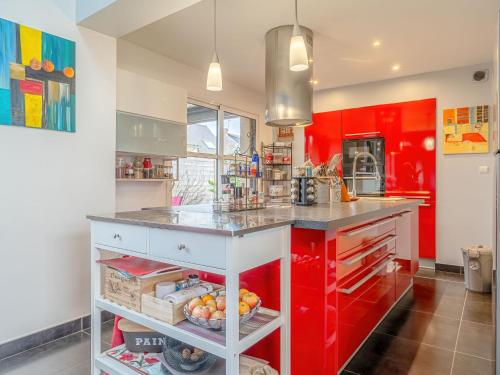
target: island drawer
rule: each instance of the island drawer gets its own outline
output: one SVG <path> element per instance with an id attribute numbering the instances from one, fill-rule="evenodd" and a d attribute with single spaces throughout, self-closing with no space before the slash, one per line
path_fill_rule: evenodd
<path id="1" fill-rule="evenodd" d="M 395 224 L 396 218 L 391 216 L 374 221 L 361 225 L 356 225 L 341 229 L 338 233 L 337 244 L 337 253 L 340 254 L 342 253 L 371 242 L 385 235 L 391 234 L 395 234 Z"/>
<path id="2" fill-rule="evenodd" d="M 338 293 L 339 329 L 338 333 L 339 367 L 343 366 L 377 325 L 380 320 L 391 308 L 395 302 L 395 287 L 396 283 L 394 269 L 394 255 L 388 255 L 379 262 L 350 280 L 339 284 Z"/>
<path id="3" fill-rule="evenodd" d="M 195 264 L 224 269 L 226 261 L 225 250 L 226 237 L 222 236 L 164 229 L 151 228 L 150 233 L 150 253 L 152 256 Z"/>
<path id="4" fill-rule="evenodd" d="M 393 234 L 389 234 L 377 239 L 376 241 L 354 248 L 339 255 L 337 259 L 337 276 L 339 281 L 356 273 L 360 272 L 374 264 L 389 253 L 394 253 L 395 251 L 397 236 Z"/>
<path id="5" fill-rule="evenodd" d="M 148 228 L 139 226 L 104 222 L 92 222 L 93 240 L 95 243 L 116 248 L 145 254 L 147 252 L 148 232 Z"/>

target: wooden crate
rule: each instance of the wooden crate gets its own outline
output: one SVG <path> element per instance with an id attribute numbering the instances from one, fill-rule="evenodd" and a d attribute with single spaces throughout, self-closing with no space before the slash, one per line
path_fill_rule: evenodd
<path id="1" fill-rule="evenodd" d="M 141 312 L 147 315 L 170 324 L 174 325 L 186 319 L 183 312 L 186 302 L 175 304 L 163 299 L 156 298 L 154 291 L 142 295 L 142 299 Z M 213 287 L 213 292 L 209 293 L 211 294 L 218 291 L 223 290 L 224 286 L 212 283 Z"/>
<path id="2" fill-rule="evenodd" d="M 154 292 L 156 284 L 163 281 L 177 281 L 183 278 L 181 270 L 172 271 L 151 277 L 136 277 L 128 278 L 115 269 L 103 265 L 104 281 L 103 296 L 108 299 L 123 306 L 127 307 L 138 312 L 141 312 L 141 295 Z"/>

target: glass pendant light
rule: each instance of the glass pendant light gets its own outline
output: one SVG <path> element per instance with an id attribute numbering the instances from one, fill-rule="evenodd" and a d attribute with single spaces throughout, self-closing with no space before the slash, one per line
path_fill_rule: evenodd
<path id="1" fill-rule="evenodd" d="M 216 4 L 217 0 L 214 0 L 214 51 L 212 61 L 209 67 L 207 78 L 207 84 L 206 88 L 210 91 L 222 91 L 222 76 L 221 67 L 217 53 L 217 47 L 216 40 L 217 42 L 216 31 Z"/>
<path id="2" fill-rule="evenodd" d="M 307 52 L 305 41 L 299 26 L 298 21 L 297 0 L 295 0 L 295 22 L 293 28 L 293 33 L 291 39 L 290 45 L 289 64 L 289 69 L 292 71 L 301 71 L 306 70 L 309 68 Z"/>

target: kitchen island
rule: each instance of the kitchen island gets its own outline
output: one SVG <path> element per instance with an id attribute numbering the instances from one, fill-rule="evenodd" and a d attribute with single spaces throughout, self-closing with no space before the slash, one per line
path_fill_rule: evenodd
<path id="1" fill-rule="evenodd" d="M 412 275 L 418 270 L 418 204 L 419 200 L 360 200 L 355 202 L 308 206 L 274 205 L 262 210 L 233 213 L 213 213 L 208 206 L 188 206 L 89 216 L 92 221 L 93 255 L 103 249 L 171 263 L 199 271 L 200 277 L 209 281 L 225 283 L 229 293 L 236 293 L 238 278 L 231 272 L 233 284 L 229 287 L 228 275 L 221 271 L 232 257 L 231 248 L 237 249 L 239 263 L 245 267 L 237 267 L 240 286 L 250 287 L 260 295 L 264 306 L 272 311 L 280 311 L 280 320 L 258 335 L 258 339 L 244 346 L 245 352 L 268 360 L 284 374 L 330 374 L 339 372 L 382 318 L 387 314 L 397 301 L 412 286 Z M 158 329 L 154 319 L 144 319 L 138 314 L 132 315 L 142 324 Z M 231 348 L 228 331 L 225 345 L 220 345 L 214 354 L 221 355 Z M 226 367 L 226 374 L 236 373 L 237 361 L 231 360 L 231 367 Z M 93 309 L 94 328 L 98 327 L 100 309 Z M 289 272 L 283 269 L 288 263 L 291 258 L 291 283 L 287 281 Z M 287 328 L 291 319 L 291 340 L 287 339 Z M 98 290 L 94 284 L 94 297 L 101 301 Z M 202 340 L 193 339 L 192 343 L 203 344 Z M 99 355 L 98 351 L 93 351 L 93 360 Z M 204 345 L 204 349 L 211 350 L 210 345 Z M 291 292 L 291 302 L 287 297 Z"/>

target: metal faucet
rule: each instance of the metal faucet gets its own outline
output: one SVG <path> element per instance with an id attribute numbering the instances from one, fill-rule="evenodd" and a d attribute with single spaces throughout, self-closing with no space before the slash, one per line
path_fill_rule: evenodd
<path id="1" fill-rule="evenodd" d="M 353 170 L 352 174 L 353 178 L 353 183 L 352 194 L 353 198 L 357 198 L 356 191 L 356 181 L 357 173 L 356 171 L 357 161 L 359 157 L 364 156 L 368 157 L 372 159 L 373 159 L 375 168 L 375 179 L 377 180 L 381 180 L 381 175 L 380 175 L 378 167 L 378 163 L 374 155 L 368 152 L 362 151 L 364 152 L 357 152 L 355 155 L 353 163 Z"/>

